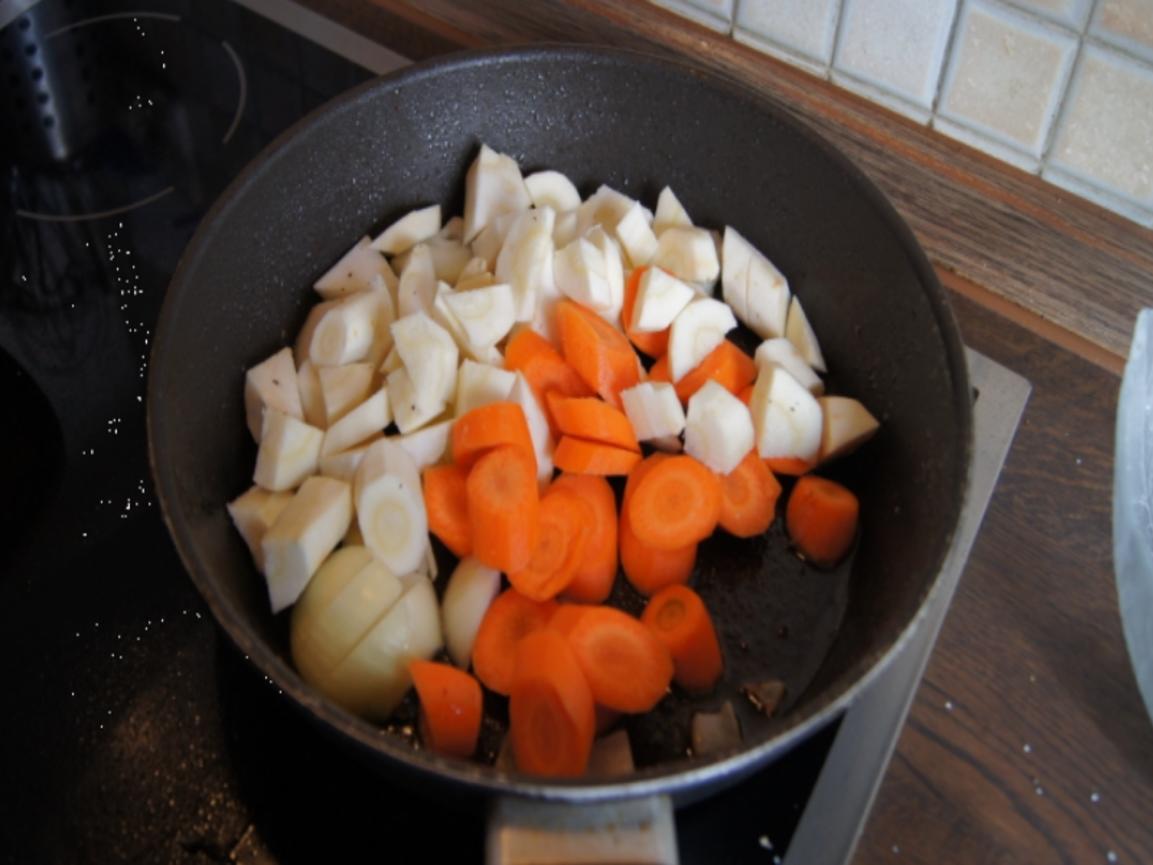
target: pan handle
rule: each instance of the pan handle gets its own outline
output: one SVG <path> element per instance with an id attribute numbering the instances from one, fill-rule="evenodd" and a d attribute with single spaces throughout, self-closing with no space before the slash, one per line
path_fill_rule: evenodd
<path id="1" fill-rule="evenodd" d="M 487 827 L 486 858 L 488 865 L 663 865 L 677 865 L 678 859 L 673 804 L 667 795 L 644 798 L 585 804 L 544 801 L 513 797 L 498 797 L 490 810 Z"/>

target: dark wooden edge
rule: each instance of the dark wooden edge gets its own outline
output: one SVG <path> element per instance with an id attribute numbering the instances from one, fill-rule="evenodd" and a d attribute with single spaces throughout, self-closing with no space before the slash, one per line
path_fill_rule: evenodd
<path id="1" fill-rule="evenodd" d="M 485 0 L 301 0 L 306 5 L 416 61 L 461 48 L 557 41 L 619 45 L 679 56 L 758 88 L 840 148 L 874 180 L 906 220 L 949 285 L 1106 369 L 1119 370 L 1128 351 L 1133 322 L 1141 307 L 1153 304 L 1153 232 L 1126 219 L 791 66 L 641 0 Z"/>

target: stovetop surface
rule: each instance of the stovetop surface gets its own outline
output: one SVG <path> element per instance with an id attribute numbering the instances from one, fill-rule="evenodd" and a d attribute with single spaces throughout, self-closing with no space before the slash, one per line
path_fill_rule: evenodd
<path id="1" fill-rule="evenodd" d="M 147 5 L 45 0 L 0 31 L 0 53 L 20 134 L 4 137 L 0 289 L 0 392 L 5 399 L 0 450 L 0 677 L 7 689 L 0 717 L 0 861 L 16 863 L 310 862 L 387 856 L 392 861 L 476 861 L 482 857 L 484 817 L 475 806 L 403 787 L 316 729 L 221 637 L 173 550 L 154 500 L 147 462 L 144 397 L 150 337 L 169 278 L 199 219 L 231 178 L 275 136 L 326 99 L 371 76 L 366 71 L 228 0 L 148 0 Z M 783 854 L 836 732 L 836 722 L 744 784 L 678 814 L 679 845 L 684 862 L 772 862 Z"/>

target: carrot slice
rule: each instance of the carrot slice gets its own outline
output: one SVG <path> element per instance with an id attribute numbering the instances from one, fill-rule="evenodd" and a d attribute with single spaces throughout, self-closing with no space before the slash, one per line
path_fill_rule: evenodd
<path id="1" fill-rule="evenodd" d="M 640 453 L 601 443 L 588 441 L 568 436 L 562 436 L 555 449 L 553 456 L 555 466 L 563 471 L 575 474 L 584 474 L 605 476 L 626 475 L 641 459 Z"/>
<path id="2" fill-rule="evenodd" d="M 488 404 L 472 409 L 454 421 L 451 436 L 452 461 L 468 469 L 483 454 L 499 445 L 512 445 L 525 450 L 532 460 L 534 473 L 536 458 L 531 435 L 523 409 L 519 404 L 507 400 Z"/>
<path id="3" fill-rule="evenodd" d="M 550 487 L 540 499 L 537 542 L 530 559 L 525 568 L 508 572 L 508 578 L 513 587 L 531 599 L 541 601 L 553 598 L 569 585 L 584 554 L 584 549 L 593 519 L 589 506 L 573 491 L 563 488 Z"/>
<path id="4" fill-rule="evenodd" d="M 420 725 L 422 741 L 434 752 L 468 759 L 475 751 L 481 726 L 483 697 L 480 684 L 472 675 L 449 664 L 423 660 L 413 660 L 408 665 L 421 706 Z"/>
<path id="5" fill-rule="evenodd" d="M 781 492 L 781 486 L 766 463 L 754 452 L 750 452 L 730 473 L 721 477 L 721 503 L 718 525 L 734 536 L 746 538 L 760 534 L 767 530 L 775 518 L 776 504 Z"/>
<path id="6" fill-rule="evenodd" d="M 639 713 L 651 710 L 666 693 L 673 674 L 673 662 L 668 650 L 652 631 L 635 618 L 615 608 L 606 606 L 590 606 L 576 619 L 567 635 L 567 639 L 585 676 L 597 704 L 622 712 Z"/>
<path id="7" fill-rule="evenodd" d="M 541 629 L 523 638 L 517 646 L 515 658 L 516 669 L 509 693 L 510 738 L 517 768 L 526 773 L 549 777 L 577 777 L 585 772 L 594 739 L 596 720 L 593 695 L 574 653 L 564 636 L 555 630 Z"/>
<path id="8" fill-rule="evenodd" d="M 786 510 L 786 527 L 794 543 L 805 558 L 822 567 L 832 567 L 848 553 L 856 534 L 860 505 L 855 494 L 837 482 L 814 475 L 805 475 L 797 481 L 790 496 Z"/>
<path id="9" fill-rule="evenodd" d="M 626 336 L 594 312 L 566 298 L 556 304 L 556 317 L 564 358 L 593 390 L 613 406 L 620 407 L 619 392 L 636 384 L 640 378 L 638 359 Z"/>
<path id="10" fill-rule="evenodd" d="M 799 476 L 807 474 L 815 465 L 798 457 L 773 457 L 765 460 L 767 466 L 776 474 L 791 476 Z"/>
<path id="11" fill-rule="evenodd" d="M 604 477 L 592 475 L 562 474 L 552 483 L 552 488 L 572 490 L 588 506 L 591 522 L 585 543 L 584 553 L 569 584 L 562 593 L 565 598 L 585 603 L 599 603 L 605 601 L 611 592 L 618 568 L 618 526 L 616 500 L 612 487 Z"/>
<path id="12" fill-rule="evenodd" d="M 659 382 L 672 383 L 667 354 L 659 357 L 650 368 L 648 372 L 648 381 Z"/>
<path id="13" fill-rule="evenodd" d="M 693 543 L 671 550 L 661 550 L 646 545 L 637 539 L 630 525 L 628 515 L 628 504 L 638 482 L 657 464 L 672 457 L 668 454 L 656 453 L 651 455 L 633 469 L 627 480 L 620 512 L 618 541 L 621 566 L 626 578 L 636 591 L 643 595 L 650 596 L 668 585 L 687 582 L 693 571 L 699 545 Z"/>
<path id="14" fill-rule="evenodd" d="M 713 689 L 723 673 L 723 662 L 719 643 L 711 617 L 700 596 L 688 586 L 673 585 L 665 588 L 652 597 L 642 614 L 641 621 L 649 627 L 669 650 L 674 664 L 674 681 L 690 693 L 705 693 Z"/>
<path id="15" fill-rule="evenodd" d="M 562 434 L 607 444 L 639 452 L 640 448 L 633 426 L 624 412 L 595 397 L 564 397 L 552 391 L 547 397 L 548 407 L 557 427 Z"/>
<path id="16" fill-rule="evenodd" d="M 673 550 L 705 539 L 715 530 L 720 509 L 721 492 L 719 478 L 699 461 L 687 455 L 677 455 L 661 461 L 655 465 L 639 480 L 627 503 L 629 522 L 638 540 L 649 546 L 667 550 Z"/>
<path id="17" fill-rule="evenodd" d="M 473 555 L 485 564 L 507 573 L 526 567 L 536 546 L 539 514 L 539 496 L 535 462 L 531 454 L 518 446 L 502 445 L 487 452 L 476 461 L 466 481 L 467 504 L 472 531 Z"/>
<path id="18" fill-rule="evenodd" d="M 567 396 L 589 396 L 593 394 L 593 390 L 550 342 L 532 329 L 525 327 L 517 331 L 508 341 L 505 349 L 504 364 L 506 369 L 522 372 L 540 403 L 544 406 L 547 393 L 555 391 Z"/>
<path id="19" fill-rule="evenodd" d="M 669 329 L 653 332 L 636 331 L 631 326 L 641 279 L 648 267 L 642 266 L 632 270 L 625 284 L 623 302 L 620 319 L 621 325 L 630 341 L 640 351 L 653 358 L 658 358 L 666 354 L 669 340 Z"/>
<path id="20" fill-rule="evenodd" d="M 508 695 L 514 677 L 517 645 L 526 636 L 546 626 L 554 614 L 557 605 L 553 601 L 539 602 L 527 598 L 511 587 L 498 595 L 490 605 L 483 618 L 474 641 L 472 660 L 474 673 L 484 686 L 499 694 Z"/>
<path id="21" fill-rule="evenodd" d="M 588 607 L 584 604 L 574 603 L 557 603 L 548 623 L 548 627 L 552 628 L 567 636 L 579 618 Z"/>
<path id="22" fill-rule="evenodd" d="M 755 389 L 755 384 L 750 384 L 742 389 L 737 395 L 740 400 L 745 403 L 746 406 L 750 405 L 752 396 Z"/>
<path id="23" fill-rule="evenodd" d="M 693 394 L 709 380 L 715 380 L 733 394 L 738 395 L 755 380 L 757 372 L 754 360 L 732 342 L 726 339 L 704 358 L 698 365 L 675 384 L 677 395 L 683 403 L 687 403 Z"/>
<path id="24" fill-rule="evenodd" d="M 427 467 L 423 473 L 423 490 L 429 531 L 436 536 L 457 556 L 462 558 L 472 553 L 472 537 L 467 498 L 467 471 L 459 465 L 446 464 Z"/>

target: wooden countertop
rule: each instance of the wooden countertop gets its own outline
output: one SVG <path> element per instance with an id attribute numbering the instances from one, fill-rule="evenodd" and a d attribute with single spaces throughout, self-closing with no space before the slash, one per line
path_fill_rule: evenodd
<path id="1" fill-rule="evenodd" d="M 950 291 L 966 343 L 1030 379 L 1033 394 L 854 861 L 958 863 L 1153 862 L 1153 724 L 1144 711 L 1122 639 L 1111 557 L 1111 493 L 1114 414 L 1122 366 L 1136 311 L 1153 303 L 1153 233 L 716 34 L 638 0 L 493 0 L 479 5 L 457 0 L 306 0 L 306 4 L 415 60 L 458 48 L 552 40 L 627 45 L 683 55 L 758 87 L 840 147 L 874 179 L 913 227 Z"/>

